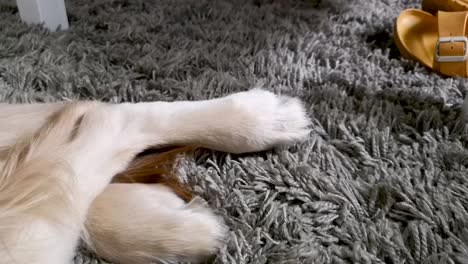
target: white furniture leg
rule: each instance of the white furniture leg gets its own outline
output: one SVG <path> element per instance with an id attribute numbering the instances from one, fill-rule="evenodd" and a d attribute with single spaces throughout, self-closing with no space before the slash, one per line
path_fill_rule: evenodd
<path id="1" fill-rule="evenodd" d="M 67 18 L 65 4 L 64 0 L 17 0 L 18 9 L 20 14 L 21 19 L 25 22 L 29 24 L 39 24 L 44 23 L 44 26 L 52 31 L 61 30 L 65 30 L 69 28 L 68 20 Z"/>

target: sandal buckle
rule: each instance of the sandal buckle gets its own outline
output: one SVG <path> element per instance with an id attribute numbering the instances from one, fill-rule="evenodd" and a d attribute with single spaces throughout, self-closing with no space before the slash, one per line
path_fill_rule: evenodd
<path id="1" fill-rule="evenodd" d="M 468 58 L 468 38 L 465 36 L 455 36 L 453 37 L 443 37 L 439 38 L 437 43 L 436 45 L 435 56 L 435 60 L 438 62 L 462 62 L 467 60 Z M 464 55 L 462 56 L 440 56 L 439 53 L 439 47 L 441 43 L 449 43 L 451 42 L 462 42 L 465 44 Z"/>

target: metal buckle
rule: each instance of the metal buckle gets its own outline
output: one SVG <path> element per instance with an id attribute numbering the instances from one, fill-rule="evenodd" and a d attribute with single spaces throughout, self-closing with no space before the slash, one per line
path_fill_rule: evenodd
<path id="1" fill-rule="evenodd" d="M 435 60 L 438 62 L 462 62 L 467 60 L 468 58 L 468 38 L 464 36 L 456 36 L 452 37 L 440 37 L 436 45 L 435 56 Z M 465 44 L 464 55 L 462 56 L 440 56 L 439 53 L 439 47 L 441 43 L 449 43 L 451 42 L 462 42 Z"/>

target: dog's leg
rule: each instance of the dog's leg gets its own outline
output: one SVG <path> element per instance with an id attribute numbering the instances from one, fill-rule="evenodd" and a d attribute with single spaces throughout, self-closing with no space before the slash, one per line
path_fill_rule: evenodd
<path id="1" fill-rule="evenodd" d="M 2 167 L 0 179 L 0 259 L 6 263 L 40 263 L 63 264 L 71 261 L 89 206 L 94 199 L 108 184 L 113 176 L 125 168 L 134 155 L 146 148 L 150 144 L 158 144 L 156 138 L 143 132 L 141 123 L 132 123 L 135 127 L 128 127 L 128 121 L 132 119 L 132 114 L 140 114 L 122 105 L 109 105 L 97 103 L 79 103 L 66 106 L 51 116 L 46 125 L 38 130 L 31 138 L 20 139 L 8 152 L 7 159 Z"/>
<path id="2" fill-rule="evenodd" d="M 89 247 L 101 257 L 114 263 L 138 264 L 155 263 L 177 263 L 181 261 L 195 262 L 213 253 L 222 245 L 222 241 L 225 237 L 226 230 L 222 220 L 215 216 L 202 201 L 195 200 L 187 204 L 164 185 L 156 184 L 124 184 L 119 183 L 110 185 L 94 202 L 89 212 L 87 229 L 90 233 L 85 239 Z"/>
<path id="3" fill-rule="evenodd" d="M 282 97 L 278 97 L 270 93 L 256 90 L 215 100 L 196 102 L 121 104 L 117 105 L 95 104 L 79 104 L 62 108 L 48 127 L 39 129 L 39 135 L 23 148 L 9 152 L 9 160 L 4 164 L 0 178 L 0 258 L 7 263 L 38 263 L 62 264 L 70 261 L 89 207 L 94 198 L 102 192 L 114 175 L 121 171 L 136 154 L 149 146 L 172 144 L 198 144 L 215 149 L 239 153 L 266 149 L 277 144 L 291 143 L 306 136 L 308 121 L 298 100 Z M 181 237 L 175 237 L 175 241 L 180 241 Z"/>
<path id="4" fill-rule="evenodd" d="M 303 137 L 309 132 L 306 128 L 309 121 L 306 116 L 299 100 L 290 97 L 278 96 L 264 90 L 251 90 L 251 91 L 234 94 L 230 96 L 218 99 L 198 102 L 180 102 L 170 103 L 164 102 L 127 104 L 145 109 L 152 103 L 155 114 L 160 121 L 152 125 L 154 129 L 161 129 L 160 133 L 165 133 L 166 141 L 173 144 L 198 144 L 207 148 L 236 153 L 258 151 L 269 148 L 274 144 L 292 142 Z M 0 127 L 0 150 L 4 147 L 9 146 L 22 136 L 34 133 L 42 126 L 51 115 L 62 109 L 67 104 L 61 103 L 51 103 L 49 104 L 0 104 L 0 119 L 3 123 Z"/>
<path id="5" fill-rule="evenodd" d="M 300 100 L 285 96 L 281 96 L 259 89 L 255 89 L 250 91 L 238 93 L 218 99 L 194 102 L 181 102 L 169 103 L 159 102 L 132 105 L 133 111 L 147 114 L 138 116 L 146 120 L 137 119 L 140 122 L 145 123 L 144 131 L 154 135 L 154 131 L 158 131 L 157 136 L 161 144 L 198 145 L 207 148 L 234 153 L 245 153 L 265 150 L 277 145 L 294 143 L 305 138 L 309 133 L 308 125 L 310 121 Z"/>
<path id="6" fill-rule="evenodd" d="M 168 190 L 162 190 L 156 185 L 126 184 L 111 184 L 94 202 L 89 213 L 88 224 L 88 237 L 85 239 L 92 250 L 102 257 L 120 264 L 141 264 L 156 261 L 166 262 L 187 261 L 195 261 L 212 253 L 222 245 L 221 241 L 225 235 L 225 228 L 221 221 L 208 209 L 203 206 L 195 204 L 188 206 Z M 299 100 L 286 97 L 280 97 L 264 91 L 255 90 L 248 92 L 235 94 L 225 98 L 203 102 L 168 104 L 157 102 L 160 118 L 158 123 L 149 122 L 145 129 L 152 131 L 156 130 L 162 133 L 163 143 L 174 144 L 196 144 L 215 149 L 237 153 L 263 150 L 278 144 L 291 143 L 301 139 L 308 133 L 307 126 L 309 121 Z"/>

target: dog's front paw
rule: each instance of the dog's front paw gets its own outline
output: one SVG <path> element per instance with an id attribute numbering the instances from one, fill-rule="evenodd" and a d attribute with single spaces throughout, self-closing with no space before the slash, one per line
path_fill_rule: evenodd
<path id="1" fill-rule="evenodd" d="M 234 152 L 249 152 L 265 150 L 278 145 L 286 145 L 295 143 L 303 140 L 310 134 L 310 120 L 302 103 L 299 99 L 286 96 L 280 96 L 264 90 L 258 89 L 252 90 L 232 95 L 228 98 L 232 99 L 233 111 L 239 125 L 233 132 L 233 137 L 238 139 L 235 148 Z"/>

